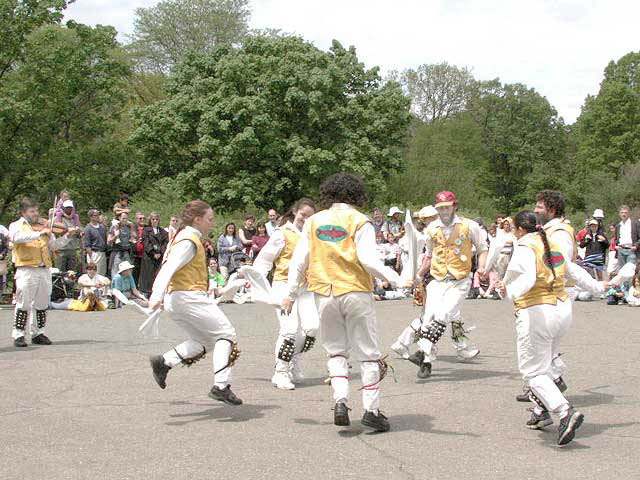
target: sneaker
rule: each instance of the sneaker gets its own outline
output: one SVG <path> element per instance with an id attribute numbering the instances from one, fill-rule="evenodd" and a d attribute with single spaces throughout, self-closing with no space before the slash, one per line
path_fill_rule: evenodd
<path id="1" fill-rule="evenodd" d="M 553 424 L 553 421 L 548 411 L 544 410 L 539 415 L 534 412 L 532 412 L 530 419 L 526 423 L 527 428 L 532 429 L 542 429 L 545 427 Z"/>
<path id="2" fill-rule="evenodd" d="M 562 378 L 563 377 L 558 377 L 558 378 L 554 380 L 554 382 L 560 391 L 560 392 L 564 392 L 568 389 L 567 385 Z"/>
<path id="3" fill-rule="evenodd" d="M 417 373 L 417 377 L 420 379 L 426 379 L 430 377 L 431 375 L 432 368 L 432 364 L 430 362 L 426 362 L 421 364 Z"/>
<path id="4" fill-rule="evenodd" d="M 14 346 L 17 347 L 27 347 L 28 345 L 23 335 L 22 337 L 15 338 L 14 341 Z"/>
<path id="5" fill-rule="evenodd" d="M 386 432 L 390 430 L 390 424 L 386 416 L 384 416 L 380 411 L 377 415 L 370 411 L 366 411 L 361 421 L 361 424 L 366 427 L 370 428 L 378 432 Z"/>
<path id="6" fill-rule="evenodd" d="M 558 438 L 557 445 L 565 445 L 572 441 L 575 435 L 576 430 L 581 426 L 584 420 L 584 415 L 572 407 L 570 407 L 568 414 L 560 420 L 560 424 L 558 428 Z"/>
<path id="7" fill-rule="evenodd" d="M 231 390 L 228 384 L 223 390 L 214 385 L 210 391 L 208 396 L 213 399 L 225 403 L 229 405 L 240 405 L 243 403 L 241 399 L 236 396 Z"/>
<path id="8" fill-rule="evenodd" d="M 50 339 L 47 336 L 43 334 L 39 334 L 39 335 L 32 337 L 32 344 L 47 345 L 51 345 L 52 343 Z"/>
<path id="9" fill-rule="evenodd" d="M 349 412 L 348 414 L 349 409 L 346 404 L 342 402 L 337 402 L 334 407 L 334 425 L 339 426 L 350 426 Z"/>
<path id="10" fill-rule="evenodd" d="M 150 364 L 151 366 L 154 379 L 161 389 L 166 389 L 166 379 L 168 372 L 171 368 L 165 364 L 163 355 L 154 355 L 149 357 Z"/>
<path id="11" fill-rule="evenodd" d="M 471 348 L 467 346 L 465 348 L 457 350 L 457 355 L 459 360 L 462 361 L 470 360 L 478 356 L 480 352 L 481 351 L 477 348 Z"/>
<path id="12" fill-rule="evenodd" d="M 418 350 L 413 354 L 408 356 L 407 359 L 408 360 L 418 366 L 421 366 L 424 362 L 425 355 L 423 351 L 422 350 Z"/>
<path id="13" fill-rule="evenodd" d="M 287 390 L 291 390 L 295 389 L 295 385 L 292 382 L 290 377 L 287 373 L 281 372 L 276 371 L 272 378 L 272 385 L 279 389 Z"/>
<path id="14" fill-rule="evenodd" d="M 519 402 L 529 402 L 530 400 L 530 391 L 529 387 L 524 386 L 526 387 L 523 387 L 523 392 L 520 394 L 516 395 L 516 400 Z"/>
<path id="15" fill-rule="evenodd" d="M 404 359 L 409 359 L 410 354 L 409 349 L 397 341 L 390 347 L 395 353 L 396 353 L 399 358 Z"/>

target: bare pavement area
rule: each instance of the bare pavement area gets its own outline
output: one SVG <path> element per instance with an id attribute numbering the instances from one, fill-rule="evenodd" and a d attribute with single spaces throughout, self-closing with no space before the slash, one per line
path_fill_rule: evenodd
<path id="1" fill-rule="evenodd" d="M 506 301 L 476 300 L 462 304 L 466 325 L 478 327 L 470 334 L 482 353 L 474 363 L 458 363 L 448 337 L 443 338 L 432 378 L 422 383 L 415 378 L 416 367 L 406 361 L 392 359 L 397 382 L 389 375 L 382 384 L 382 409 L 390 419 L 392 430 L 384 434 L 370 434 L 359 427 L 362 414 L 357 364 L 351 386 L 352 427 L 343 429 L 334 426 L 330 388 L 326 384 L 325 356 L 319 344 L 305 356 L 306 381 L 294 391 L 279 391 L 270 382 L 277 322 L 272 308 L 260 304 L 222 306 L 237 328 L 242 355 L 234 370 L 233 390 L 246 402 L 237 408 L 214 402 L 206 396 L 212 382 L 211 355 L 190 368 L 175 368 L 169 373 L 167 390 L 160 390 L 152 378 L 147 355 L 162 352 L 186 338 L 165 313 L 160 325 L 162 340 L 147 339 L 137 332 L 143 316 L 131 307 L 99 313 L 50 312 L 47 332 L 55 345 L 14 349 L 10 337 L 12 310 L 0 310 L 0 419 L 0 479 L 15 479 L 339 479 L 570 479 L 638 478 L 640 469 L 640 388 L 638 380 L 640 333 L 640 310 L 596 302 L 575 304 L 573 325 L 562 347 L 567 365 L 568 397 L 586 416 L 574 442 L 563 448 L 555 446 L 557 421 L 544 432 L 525 429 L 528 404 L 516 402 L 514 396 L 522 390 L 515 357 L 515 335 L 512 308 Z M 398 333 L 418 311 L 408 300 L 377 303 L 378 325 L 382 350 L 386 353 Z"/>

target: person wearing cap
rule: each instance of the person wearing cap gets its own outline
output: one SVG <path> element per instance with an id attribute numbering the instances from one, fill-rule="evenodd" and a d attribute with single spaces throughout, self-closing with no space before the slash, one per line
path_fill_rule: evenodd
<path id="1" fill-rule="evenodd" d="M 59 223 L 64 213 L 63 208 L 64 203 L 71 200 L 70 193 L 65 190 L 60 192 L 58 201 L 55 208 L 54 221 Z M 75 206 L 72 209 L 72 214 L 76 227 L 81 227 L 79 216 L 76 211 Z"/>
<path id="2" fill-rule="evenodd" d="M 392 233 L 397 240 L 404 235 L 404 225 L 401 217 L 403 213 L 399 208 L 394 206 L 395 207 L 391 207 L 387 215 L 389 219 L 386 223 L 386 232 Z"/>
<path id="3" fill-rule="evenodd" d="M 599 229 L 604 231 L 604 217 L 605 217 L 604 213 L 602 209 L 595 209 L 591 217 L 597 220 L 599 225 Z"/>
<path id="4" fill-rule="evenodd" d="M 435 208 L 439 218 L 432 222 L 426 230 L 425 258 L 420 273 L 428 268 L 433 279 L 427 286 L 425 308 L 419 328 L 415 328 L 419 350 L 407 358 L 419 367 L 418 378 L 425 379 L 431 375 L 432 362 L 436 359 L 436 344 L 447 329 L 447 325 L 452 324 L 452 338 L 458 357 L 464 361 L 476 357 L 480 351 L 467 345 L 466 332 L 461 321 L 460 306 L 471 285 L 471 274 L 473 247 L 475 247 L 478 258 L 477 272 L 483 277 L 488 249 L 486 239 L 477 222 L 456 215 L 457 203 L 454 193 L 443 190 L 436 195 Z"/>
<path id="5" fill-rule="evenodd" d="M 107 265 L 106 255 L 107 241 L 107 235 L 105 226 L 100 223 L 100 212 L 96 209 L 92 209 L 88 211 L 89 223 L 85 228 L 83 238 L 83 243 L 85 251 L 87 264 L 94 263 L 97 268 L 97 274 L 102 276 L 106 275 Z"/>
<path id="6" fill-rule="evenodd" d="M 117 272 L 113 277 L 111 282 L 112 288 L 118 290 L 122 293 L 129 299 L 134 299 L 141 305 L 145 307 L 148 306 L 148 300 L 138 289 L 132 274 L 135 266 L 128 261 L 124 261 L 119 264 Z M 114 303 L 116 308 L 121 306 L 117 298 L 114 297 Z"/>
<path id="7" fill-rule="evenodd" d="M 603 231 L 599 230 L 600 225 L 597 219 L 593 218 L 588 221 L 588 231 L 582 239 L 580 243 L 580 247 L 585 249 L 585 253 L 583 263 L 583 267 L 594 272 L 597 279 L 602 280 L 603 274 L 602 274 L 605 261 L 605 257 L 609 244 L 608 240 Z"/>
<path id="8" fill-rule="evenodd" d="M 69 198 L 62 203 L 62 215 L 58 217 L 58 222 L 63 224 L 66 227 L 69 234 L 62 239 L 56 262 L 56 267 L 62 272 L 73 271 L 77 271 L 77 263 L 78 251 L 80 247 L 80 227 L 76 225 L 73 202 Z"/>

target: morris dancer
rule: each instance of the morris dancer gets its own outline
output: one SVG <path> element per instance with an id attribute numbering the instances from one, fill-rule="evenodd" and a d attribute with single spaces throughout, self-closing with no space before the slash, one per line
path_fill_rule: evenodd
<path id="1" fill-rule="evenodd" d="M 419 350 L 407 358 L 420 367 L 417 373 L 418 378 L 425 379 L 431 375 L 432 363 L 436 357 L 436 344 L 446 330 L 447 325 L 451 324 L 453 344 L 460 359 L 468 360 L 479 355 L 479 350 L 468 345 L 465 331 L 461 320 L 460 305 L 468 292 L 471 282 L 472 247 L 475 246 L 478 257 L 478 273 L 484 276 L 484 268 L 488 249 L 483 232 L 476 222 L 456 215 L 457 203 L 454 193 L 444 191 L 437 194 L 435 207 L 438 212 L 439 218 L 431 223 L 426 230 L 425 258 L 419 275 L 429 269 L 433 280 L 429 282 L 426 291 L 425 311 L 421 320 L 415 319 L 411 326 L 418 338 Z M 407 352 L 393 348 L 402 356 Z"/>
<path id="2" fill-rule="evenodd" d="M 231 367 L 239 356 L 235 329 L 214 301 L 207 296 L 208 282 L 208 274 L 205 251 L 201 240 L 207 236 L 213 224 L 214 218 L 213 212 L 209 205 L 199 200 L 193 200 L 186 205 L 181 216 L 182 224 L 168 249 L 162 266 L 154 282 L 149 307 L 153 311 L 163 306 L 171 314 L 171 318 L 186 331 L 190 338 L 164 354 L 151 356 L 150 361 L 154 379 L 162 389 L 166 388 L 166 378 L 170 369 L 180 364 L 188 366 L 203 358 L 208 351 L 213 351 L 214 384 L 209 393 L 210 398 L 231 405 L 239 405 L 243 402 L 230 389 Z"/>
<path id="3" fill-rule="evenodd" d="M 558 430 L 558 445 L 565 445 L 571 441 L 584 419 L 583 414 L 572 407 L 562 393 L 554 379 L 554 360 L 557 356 L 560 341 L 571 325 L 572 309 L 571 301 L 564 287 L 564 280 L 568 279 L 596 294 L 602 293 L 607 287 L 606 283 L 599 283 L 580 267 L 564 257 L 559 246 L 549 239 L 544 230 L 537 227 L 536 215 L 530 211 L 522 211 L 515 216 L 515 235 L 518 241 L 507 269 L 504 281 L 498 284 L 501 293 L 514 302 L 516 322 L 518 362 L 520 371 L 530 388 L 529 394 L 535 405 L 532 415 L 526 424 L 529 429 L 541 429 L 553 423 L 550 412 L 560 415 L 560 424 Z"/>
<path id="4" fill-rule="evenodd" d="M 327 209 L 317 213 L 306 221 L 290 265 L 288 281 L 290 297 L 283 299 L 282 308 L 289 312 L 300 285 L 306 277 L 309 291 L 314 293 L 319 311 L 321 335 L 324 348 L 329 356 L 328 365 L 335 404 L 334 413 L 334 424 L 338 426 L 350 425 L 348 409 L 349 383 L 348 359 L 351 353 L 355 360 L 361 363 L 364 414 L 362 424 L 377 431 L 388 431 L 390 427 L 388 419 L 379 411 L 379 385 L 387 368 L 378 347 L 375 304 L 372 294 L 373 288 L 372 275 L 388 281 L 395 286 L 399 286 L 400 278 L 396 272 L 382 264 L 376 253 L 375 230 L 370 220 L 353 207 L 365 204 L 366 196 L 362 179 L 352 174 L 340 173 L 332 176 L 321 185 L 320 192 L 323 202 L 331 206 Z"/>
<path id="5" fill-rule="evenodd" d="M 28 347 L 25 338 L 25 331 L 30 311 L 35 310 L 34 315 L 31 319 L 30 329 L 32 344 L 51 345 L 51 341 L 44 333 L 52 288 L 52 283 L 50 269 L 52 265 L 50 252 L 58 249 L 61 239 L 56 240 L 50 229 L 46 228 L 36 231 L 33 227 L 39 218 L 37 204 L 30 199 L 25 197 L 21 200 L 20 205 L 21 218 L 10 225 L 9 230 L 9 237 L 13 245 L 13 259 L 16 269 L 15 277 L 16 291 L 16 297 L 15 317 L 12 335 L 15 347 Z"/>
<path id="6" fill-rule="evenodd" d="M 301 382 L 304 378 L 300 364 L 300 354 L 311 349 L 315 342 L 319 320 L 314 295 L 306 291 L 306 287 L 301 287 L 290 314 L 285 314 L 281 308 L 276 310 L 280 328 L 275 348 L 275 370 L 271 383 L 279 389 L 290 390 L 295 389 L 295 384 Z M 302 198 L 284 215 L 266 244 L 253 262 L 253 267 L 266 276 L 275 265 L 272 286 L 273 292 L 281 299 L 288 295 L 288 274 L 290 262 L 306 219 L 315 213 L 316 207 L 313 201 L 307 198 Z"/>

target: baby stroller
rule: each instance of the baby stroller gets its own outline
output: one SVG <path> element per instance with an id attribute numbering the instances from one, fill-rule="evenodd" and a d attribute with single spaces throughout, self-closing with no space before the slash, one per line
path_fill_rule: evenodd
<path id="1" fill-rule="evenodd" d="M 61 300 L 69 298 L 74 298 L 78 295 L 75 289 L 75 273 L 71 272 L 60 272 L 55 269 L 51 272 L 52 280 L 51 302 L 58 302 Z"/>
<path id="2" fill-rule="evenodd" d="M 242 266 L 247 265 L 251 265 L 252 262 L 250 257 L 243 252 L 233 252 L 230 257 L 229 270 L 229 275 L 237 272 Z"/>

